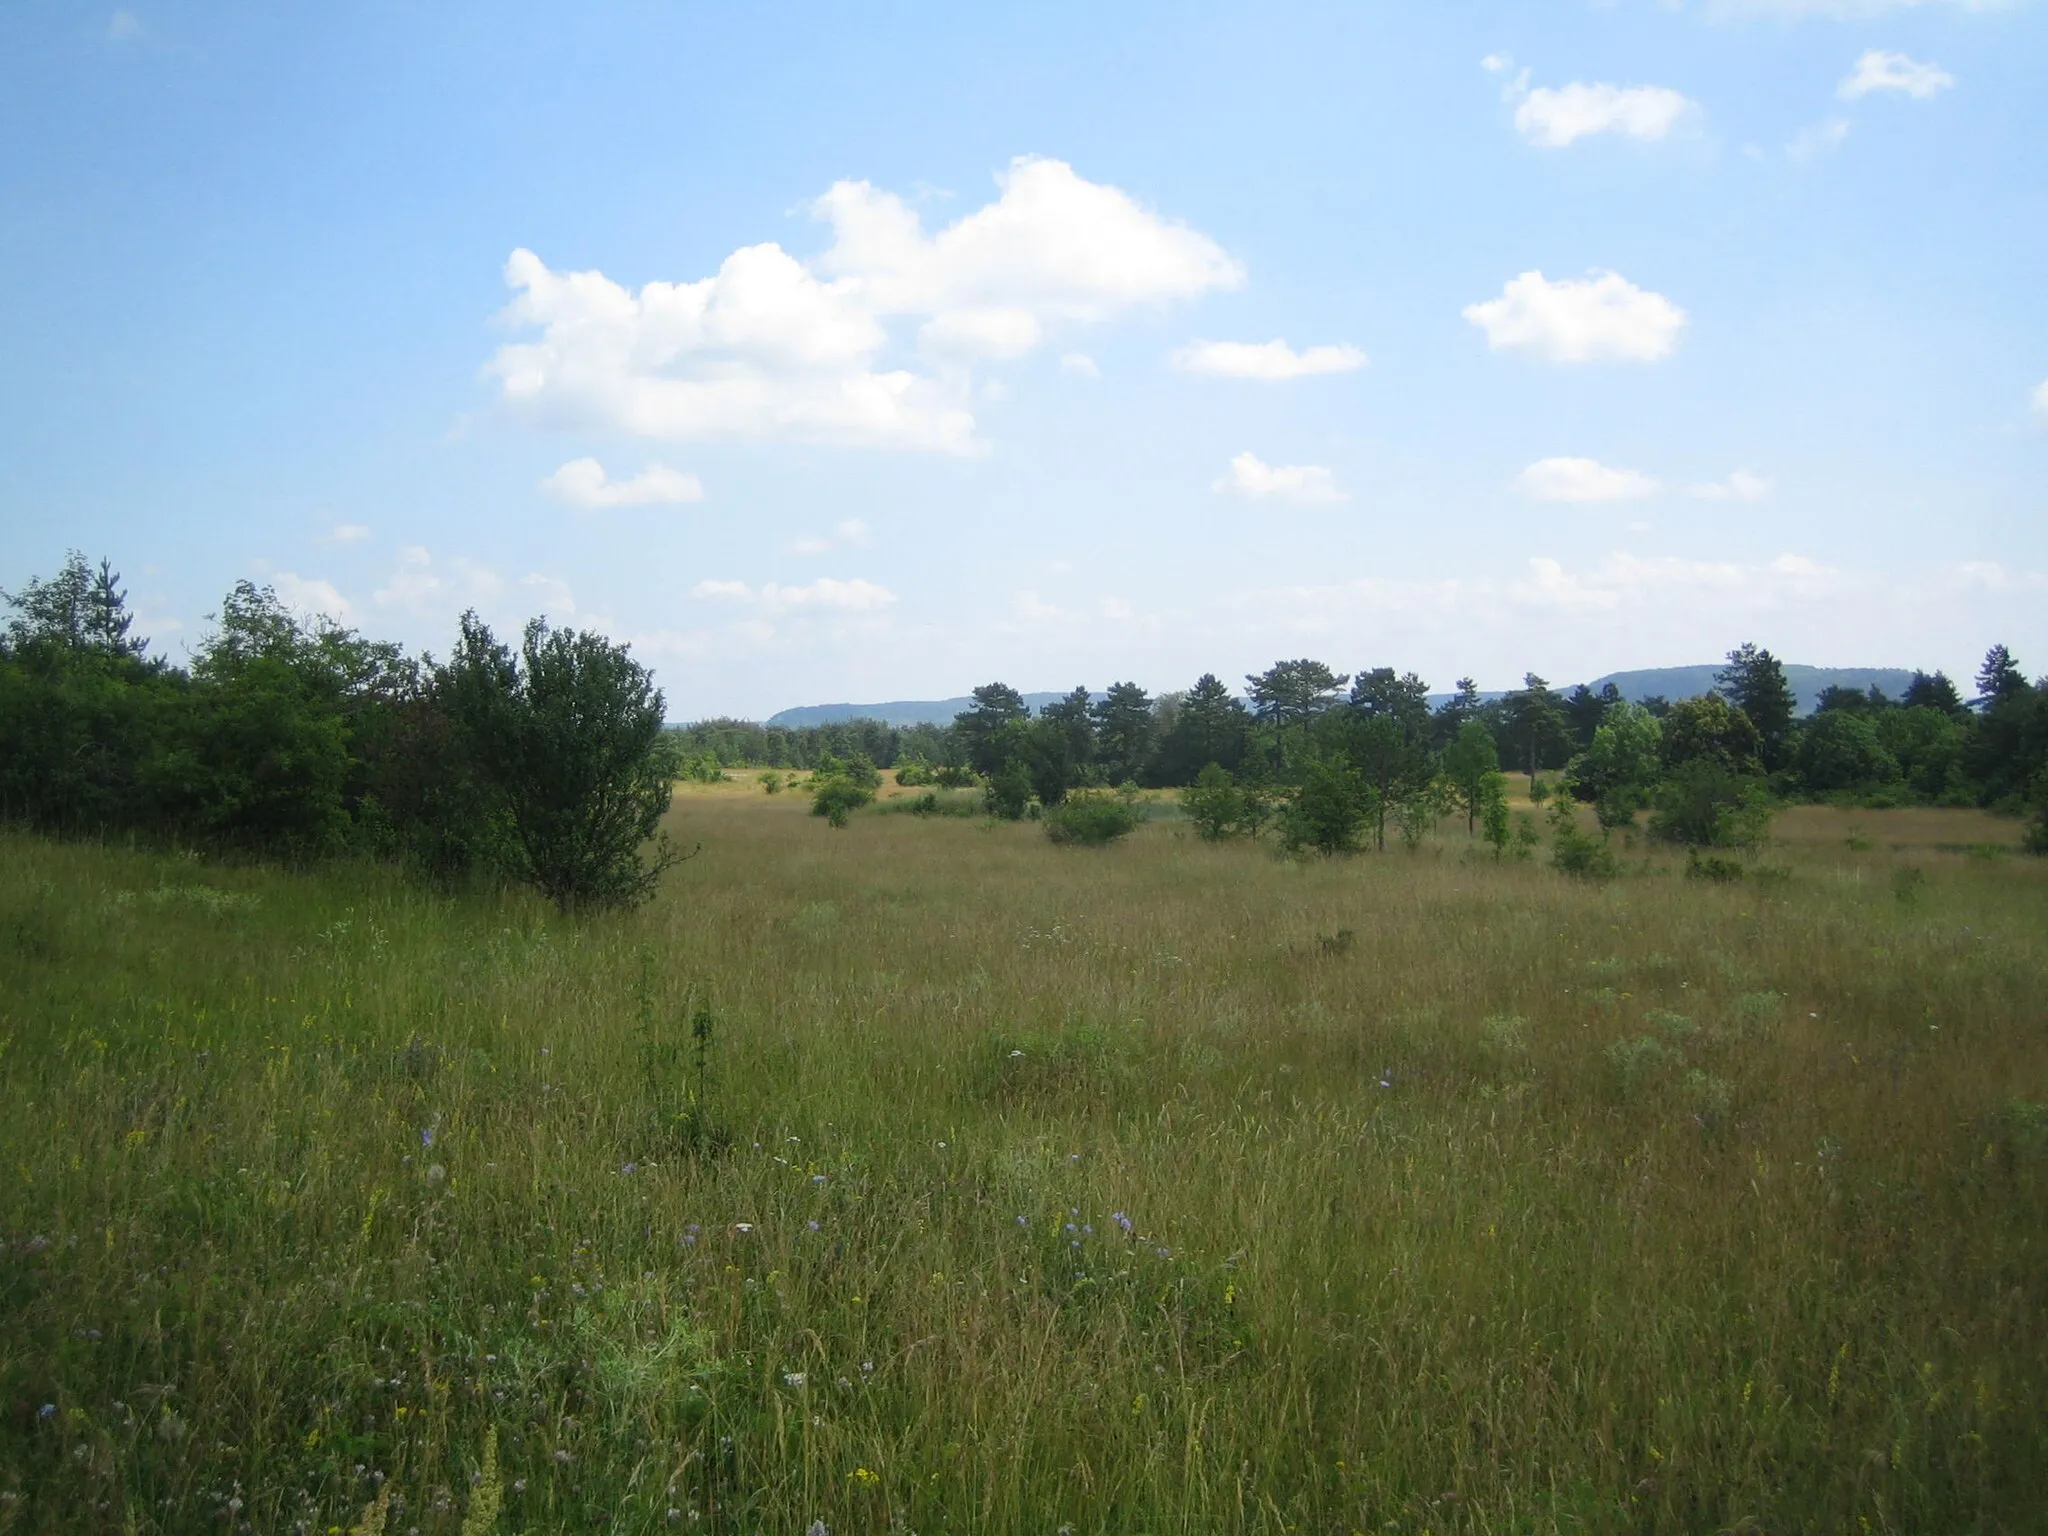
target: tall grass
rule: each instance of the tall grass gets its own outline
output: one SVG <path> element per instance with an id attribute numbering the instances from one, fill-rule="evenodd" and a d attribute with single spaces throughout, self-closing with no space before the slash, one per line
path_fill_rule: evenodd
<path id="1" fill-rule="evenodd" d="M 528 1530 L 853 1531 L 2036 1531 L 2048 1487 L 2048 867 L 1969 851 L 2002 837 L 1978 817 L 1856 812 L 1856 848 L 1826 811 L 1793 818 L 1770 885 L 1690 882 L 1662 855 L 1603 885 L 1468 855 L 1462 831 L 1411 854 L 1286 863 L 1259 845 L 1207 845 L 1154 821 L 1112 850 L 1054 848 L 1038 828 L 867 813 L 835 833 L 789 797 L 708 788 L 679 796 L 674 831 L 706 849 L 635 916 L 574 923 L 519 898 L 437 898 L 372 868 L 308 875 L 0 836 L 0 1529 L 279 1532 Z"/>

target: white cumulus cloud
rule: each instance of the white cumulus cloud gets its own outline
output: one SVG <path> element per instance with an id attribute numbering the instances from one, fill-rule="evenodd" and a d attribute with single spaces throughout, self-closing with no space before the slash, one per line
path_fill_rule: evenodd
<path id="1" fill-rule="evenodd" d="M 1786 145 L 1786 154 L 1793 160 L 1803 162 L 1833 150 L 1844 142 L 1850 131 L 1850 125 L 1846 119 L 1836 118 L 1799 130 Z"/>
<path id="2" fill-rule="evenodd" d="M 354 605 L 328 580 L 302 578 L 292 571 L 277 572 L 269 582 L 285 606 L 299 615 L 311 617 L 325 617 L 344 622 L 354 614 Z"/>
<path id="3" fill-rule="evenodd" d="M 1661 488 L 1656 478 L 1636 471 L 1604 465 L 1594 459 L 1581 457 L 1550 457 L 1529 464 L 1516 479 L 1520 489 L 1531 498 L 1542 501 L 1576 503 L 1621 501 L 1641 498 L 1655 493 Z"/>
<path id="4" fill-rule="evenodd" d="M 1304 505 L 1333 504 L 1347 499 L 1337 485 L 1331 468 L 1312 465 L 1269 465 L 1247 450 L 1232 459 L 1228 473 L 1213 484 L 1214 491 L 1254 500 L 1272 500 Z"/>
<path id="5" fill-rule="evenodd" d="M 745 604 L 771 614 L 802 610 L 825 610 L 841 612 L 873 612 L 893 605 L 898 599 L 892 591 L 864 579 L 819 578 L 808 584 L 786 585 L 769 582 L 757 588 L 738 580 L 707 580 L 697 583 L 691 595 L 703 599 Z"/>
<path id="6" fill-rule="evenodd" d="M 1579 362 L 1612 359 L 1649 361 L 1669 356 L 1688 320 L 1685 311 L 1664 296 L 1638 287 L 1612 271 L 1596 272 L 1584 280 L 1548 281 L 1540 270 L 1522 273 L 1504 286 L 1502 297 L 1465 307 L 1463 317 L 1484 331 L 1493 350 L 1526 349 L 1552 361 Z"/>
<path id="7" fill-rule="evenodd" d="M 1721 502 L 1757 502 L 1768 496 L 1772 488 L 1770 480 L 1743 469 L 1736 469 L 1725 481 L 1694 485 L 1689 492 L 1696 499 Z"/>
<path id="8" fill-rule="evenodd" d="M 1514 119 L 1516 128 L 1532 143 L 1544 148 L 1561 148 L 1591 134 L 1610 133 L 1651 141 L 1663 138 L 1695 105 L 1677 90 L 1656 86 L 1620 87 L 1611 84 L 1574 82 L 1560 87 L 1540 87 L 1530 91 L 1519 104 Z"/>
<path id="9" fill-rule="evenodd" d="M 657 462 L 650 462 L 639 475 L 627 480 L 611 480 L 598 459 L 586 457 L 569 461 L 539 482 L 539 490 L 569 505 L 586 509 L 691 503 L 703 500 L 704 490 L 697 475 L 677 471 Z"/>
<path id="10" fill-rule="evenodd" d="M 1099 367 L 1093 358 L 1087 354 L 1078 352 L 1069 352 L 1062 355 L 1059 365 L 1063 372 L 1086 378 L 1097 378 L 1101 375 Z"/>
<path id="11" fill-rule="evenodd" d="M 1012 359 L 1038 347 L 1049 328 L 1102 324 L 1126 313 L 1241 285 L 1244 269 L 1208 236 L 1156 215 L 1118 188 L 1090 182 L 1061 161 L 1024 156 L 998 176 L 998 198 L 933 234 L 904 200 L 861 181 L 840 181 L 811 210 L 833 233 L 828 249 L 806 261 L 771 243 L 736 249 L 710 277 L 629 288 L 597 271 L 557 272 L 528 250 L 514 251 L 504 275 L 518 294 L 501 316 L 511 327 L 540 335 L 501 346 L 486 368 L 507 404 L 537 421 L 667 439 L 755 438 L 960 453 L 977 449 L 962 361 Z M 888 363 L 898 321 L 915 322 L 922 351 L 951 361 L 929 373 Z"/>
<path id="12" fill-rule="evenodd" d="M 503 593 L 506 585 L 496 571 L 459 557 L 443 565 L 436 562 L 427 547 L 415 545 L 402 549 L 399 566 L 384 586 L 373 592 L 373 599 L 380 607 L 395 608 L 424 616 L 440 616 L 469 607 L 490 608 Z"/>
<path id="13" fill-rule="evenodd" d="M 1174 365 L 1184 371 L 1211 376 L 1274 382 L 1310 376 L 1351 372 L 1366 367 L 1367 357 L 1359 348 L 1346 344 L 1313 345 L 1297 353 L 1283 338 L 1261 343 L 1229 342 L 1199 342 L 1178 350 L 1173 357 Z"/>
<path id="14" fill-rule="evenodd" d="M 1899 92 L 1917 100 L 1928 100 L 1954 85 L 1954 77 L 1935 64 L 1917 62 L 1903 54 L 1870 49 L 1861 55 L 1851 73 L 1838 86 L 1837 95 L 1844 100 L 1856 100 L 1875 92 Z"/>

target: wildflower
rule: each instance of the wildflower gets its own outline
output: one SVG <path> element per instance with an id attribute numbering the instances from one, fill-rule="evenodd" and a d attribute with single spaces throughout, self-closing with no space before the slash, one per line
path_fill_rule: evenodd
<path id="1" fill-rule="evenodd" d="M 830 1536 L 830 1529 L 822 1519 L 816 1519 L 807 1527 L 806 1536 Z"/>
<path id="2" fill-rule="evenodd" d="M 824 1185 L 827 1181 L 827 1176 L 823 1174 L 817 1174 L 812 1176 L 811 1181 L 814 1185 Z"/>
<path id="3" fill-rule="evenodd" d="M 873 1360 L 864 1360 L 861 1364 L 860 1369 L 864 1375 L 872 1373 L 875 1368 Z"/>
<path id="4" fill-rule="evenodd" d="M 571 1453 L 565 1449 L 557 1449 L 554 1454 L 554 1458 L 557 1463 L 566 1465 L 572 1460 Z"/>
<path id="5" fill-rule="evenodd" d="M 1022 1058 L 1026 1053 L 1020 1049 L 1014 1049 L 1009 1053 L 1010 1059 L 1015 1059 Z"/>
<path id="6" fill-rule="evenodd" d="M 431 1149 L 435 1143 L 437 1132 L 437 1127 L 431 1124 L 421 1128 L 420 1133 L 421 1144 L 425 1148 Z"/>
<path id="7" fill-rule="evenodd" d="M 622 1165 L 621 1170 L 622 1174 L 630 1176 L 638 1171 L 639 1164 L 630 1161 Z"/>
<path id="8" fill-rule="evenodd" d="M 39 1234 L 31 1237 L 24 1247 L 24 1251 L 30 1255 L 40 1254 L 50 1246 L 49 1239 Z"/>
<path id="9" fill-rule="evenodd" d="M 856 1485 L 862 1488 L 871 1488 L 878 1484 L 880 1479 L 878 1474 L 864 1466 L 857 1466 L 851 1475 Z"/>
<path id="10" fill-rule="evenodd" d="M 39 1419 L 47 1419 L 53 1417 L 56 1411 L 54 1403 L 44 1403 L 38 1410 L 37 1415 Z"/>
<path id="11" fill-rule="evenodd" d="M 810 1220 L 807 1224 L 809 1231 L 816 1232 L 820 1230 L 820 1223 L 815 1220 Z"/>
<path id="12" fill-rule="evenodd" d="M 734 1223 L 734 1231 L 741 1234 L 751 1234 L 754 1230 L 754 1224 L 746 1222 Z"/>
<path id="13" fill-rule="evenodd" d="M 1131 1234 L 1134 1230 L 1134 1223 L 1123 1211 L 1112 1212 L 1111 1221 L 1127 1235 Z"/>
<path id="14" fill-rule="evenodd" d="M 805 1384 L 807 1379 L 804 1372 L 785 1372 L 783 1378 L 786 1385 L 793 1389 L 801 1389 Z"/>
<path id="15" fill-rule="evenodd" d="M 437 1163 L 429 1166 L 425 1172 L 425 1178 L 429 1184 L 438 1184 L 446 1178 L 446 1171 L 443 1165 Z"/>
<path id="16" fill-rule="evenodd" d="M 1027 1228 L 1029 1224 L 1029 1220 L 1027 1216 L 1021 1214 L 1016 1217 L 1016 1224 L 1021 1228 Z"/>

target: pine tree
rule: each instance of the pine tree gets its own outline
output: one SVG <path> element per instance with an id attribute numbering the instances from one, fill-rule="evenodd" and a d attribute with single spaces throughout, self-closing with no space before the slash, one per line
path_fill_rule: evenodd
<path id="1" fill-rule="evenodd" d="M 2029 685 L 2023 671 L 2008 648 L 2002 643 L 1991 646 L 1976 677 L 1978 696 L 1975 703 L 1980 710 L 1988 710 L 2028 691 Z"/>
<path id="2" fill-rule="evenodd" d="M 1778 659 L 1769 651 L 1746 642 L 1727 654 L 1728 665 L 1715 674 L 1718 683 L 1755 728 L 1759 739 L 1759 758 L 1765 770 L 1774 772 L 1788 764 L 1798 705 Z"/>

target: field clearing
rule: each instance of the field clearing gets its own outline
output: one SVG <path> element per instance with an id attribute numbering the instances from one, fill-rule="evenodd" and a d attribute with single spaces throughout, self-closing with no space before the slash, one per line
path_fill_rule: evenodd
<path id="1" fill-rule="evenodd" d="M 519 896 L 438 897 L 367 866 L 304 874 L 0 834 L 0 1530 L 345 1531 L 386 1488 L 390 1532 L 459 1530 L 494 1428 L 503 1531 L 1056 1532 L 2036 1531 L 2048 1522 L 2048 861 L 2004 854 L 2016 827 L 1974 812 L 1792 810 L 1780 818 L 1771 881 L 1712 886 L 1641 846 L 1604 886 L 1477 854 L 1451 824 L 1417 852 L 1288 862 L 1257 843 L 1205 844 L 1163 819 L 1108 850 L 1051 847 L 1037 826 L 863 812 L 840 832 L 753 783 L 680 789 L 670 831 L 701 849 L 639 913 L 578 923 Z"/>

